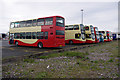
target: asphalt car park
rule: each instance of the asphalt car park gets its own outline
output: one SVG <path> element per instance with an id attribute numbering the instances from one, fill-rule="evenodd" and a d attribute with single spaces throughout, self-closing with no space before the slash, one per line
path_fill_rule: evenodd
<path id="1" fill-rule="evenodd" d="M 71 47 L 80 46 L 82 45 L 75 45 L 77 44 L 72 45 L 68 45 L 67 43 L 67 45 L 63 47 L 51 48 L 44 48 L 40 49 L 37 47 L 21 46 L 9 45 L 8 42 L 8 40 L 3 40 L 2 43 L 2 47 L 1 45 L 2 51 L 2 58 L 8 58 L 17 56 L 21 56 L 34 54 L 39 53 L 52 51 L 62 49 L 66 49 Z"/>

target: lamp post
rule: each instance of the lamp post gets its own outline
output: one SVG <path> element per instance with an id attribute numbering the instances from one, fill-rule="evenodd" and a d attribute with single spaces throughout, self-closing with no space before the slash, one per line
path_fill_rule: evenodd
<path id="1" fill-rule="evenodd" d="M 81 24 L 83 24 L 83 9 L 81 9 L 82 14 L 81 17 Z"/>

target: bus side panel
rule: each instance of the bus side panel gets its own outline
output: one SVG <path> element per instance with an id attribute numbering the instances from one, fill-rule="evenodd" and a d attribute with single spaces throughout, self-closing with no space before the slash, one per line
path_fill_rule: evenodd
<path id="1" fill-rule="evenodd" d="M 31 43 L 26 43 L 19 40 L 15 40 L 14 41 L 14 45 L 16 41 L 18 42 L 18 45 L 25 46 L 37 46 L 38 42 L 38 39 L 35 43 L 29 44 Z"/>
<path id="2" fill-rule="evenodd" d="M 95 40 L 92 40 L 86 39 L 86 43 L 95 43 Z"/>
<path id="3" fill-rule="evenodd" d="M 73 43 L 85 43 L 86 41 L 79 40 L 71 39 L 67 39 L 69 40 L 65 40 L 65 44 L 66 42 L 68 45 L 69 41 L 73 41 Z"/>

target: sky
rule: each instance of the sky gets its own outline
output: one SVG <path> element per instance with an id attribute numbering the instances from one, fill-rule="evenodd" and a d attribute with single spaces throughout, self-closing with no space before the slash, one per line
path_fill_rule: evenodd
<path id="1" fill-rule="evenodd" d="M 71 0 L 53 0 L 48 2 L 48 0 L 44 0 L 44 2 L 40 0 L 1 0 L 0 3 L 0 33 L 4 33 L 9 31 L 9 28 L 10 22 L 14 21 L 25 20 L 38 18 L 42 17 L 53 16 L 57 15 L 62 16 L 65 18 L 65 23 L 66 25 L 71 24 L 81 24 L 81 9 L 83 9 L 84 10 L 83 15 L 83 21 L 84 25 L 90 25 L 90 24 L 96 27 L 98 27 L 99 30 L 108 30 L 114 32 L 118 32 L 118 0 L 100 0 L 102 1 L 96 0 L 92 0 L 91 2 L 87 0 L 84 0 L 84 2 L 80 0 L 74 0 L 74 2 Z"/>

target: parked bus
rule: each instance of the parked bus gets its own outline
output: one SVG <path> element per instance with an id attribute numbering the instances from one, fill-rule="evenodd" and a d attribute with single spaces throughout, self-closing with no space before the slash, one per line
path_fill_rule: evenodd
<path id="1" fill-rule="evenodd" d="M 114 33 L 112 34 L 113 40 L 117 40 L 117 33 Z"/>
<path id="2" fill-rule="evenodd" d="M 111 41 L 110 32 L 111 31 L 106 31 L 107 35 L 107 41 Z"/>
<path id="3" fill-rule="evenodd" d="M 112 32 L 110 30 L 109 33 L 110 41 L 113 41 Z"/>
<path id="4" fill-rule="evenodd" d="M 84 25 L 82 24 L 75 24 L 73 25 L 66 25 L 65 28 L 65 43 L 73 44 L 74 43 L 85 43 L 86 41 L 85 34 Z"/>
<path id="5" fill-rule="evenodd" d="M 86 38 L 86 43 L 95 43 L 95 40 L 94 27 L 91 25 L 87 26 L 84 26 L 85 30 Z"/>
<path id="6" fill-rule="evenodd" d="M 99 37 L 98 28 L 96 27 L 94 27 L 95 39 L 95 43 L 99 43 Z"/>
<path id="7" fill-rule="evenodd" d="M 11 22 L 10 27 L 10 39 L 9 44 L 15 44 L 16 46 L 20 45 L 25 46 L 38 46 L 39 48 L 46 47 L 60 47 L 65 46 L 65 35 L 64 33 L 65 29 L 65 25 L 64 18 L 60 16 L 52 16 L 48 17 L 45 17 L 36 19 L 26 20 L 21 21 Z"/>
<path id="8" fill-rule="evenodd" d="M 100 38 L 99 37 L 99 42 L 104 42 L 104 38 L 103 33 L 100 32 L 99 34 Z"/>
<path id="9" fill-rule="evenodd" d="M 99 33 L 103 33 L 104 41 L 104 42 L 108 41 L 107 34 L 107 32 L 105 31 L 99 31 Z"/>

